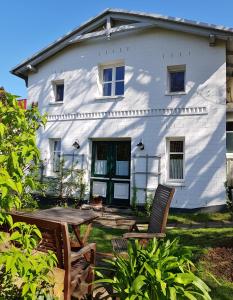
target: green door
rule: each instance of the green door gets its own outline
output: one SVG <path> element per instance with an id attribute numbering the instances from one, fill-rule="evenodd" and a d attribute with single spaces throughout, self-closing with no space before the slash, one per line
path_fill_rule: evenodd
<path id="1" fill-rule="evenodd" d="M 103 198 L 105 203 L 111 205 L 126 206 L 130 206 L 130 167 L 131 149 L 131 145 L 130 141 L 93 141 L 92 150 L 91 182 L 91 196 L 95 195 L 99 195 Z"/>

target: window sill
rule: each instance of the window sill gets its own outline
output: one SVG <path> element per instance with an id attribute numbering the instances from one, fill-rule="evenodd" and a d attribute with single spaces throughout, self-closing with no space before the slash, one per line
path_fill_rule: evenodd
<path id="1" fill-rule="evenodd" d="M 184 187 L 185 185 L 185 181 L 179 181 L 181 182 L 177 181 L 172 182 L 174 181 L 168 181 L 164 183 L 168 186 L 177 187 Z"/>
<path id="2" fill-rule="evenodd" d="M 54 106 L 58 106 L 64 104 L 64 102 L 62 101 L 59 101 L 55 102 L 49 102 L 49 105 Z"/>
<path id="3" fill-rule="evenodd" d="M 165 96 L 172 96 L 181 95 L 185 95 L 188 93 L 184 91 L 180 91 L 182 92 L 167 92 L 166 91 Z"/>
<path id="4" fill-rule="evenodd" d="M 94 99 L 98 100 L 122 100 L 124 97 L 124 95 L 120 96 L 99 96 Z"/>

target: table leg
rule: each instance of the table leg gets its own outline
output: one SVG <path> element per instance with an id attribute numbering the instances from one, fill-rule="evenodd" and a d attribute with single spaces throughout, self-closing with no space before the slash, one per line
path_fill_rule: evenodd
<path id="1" fill-rule="evenodd" d="M 83 241 L 80 235 L 80 230 L 78 226 L 72 225 L 73 230 L 77 239 L 79 244 L 80 244 L 80 247 L 83 247 L 84 245 Z"/>
<path id="2" fill-rule="evenodd" d="M 90 233 L 92 229 L 92 223 L 89 223 L 87 226 L 87 228 L 84 234 L 82 241 L 84 245 L 87 243 Z"/>

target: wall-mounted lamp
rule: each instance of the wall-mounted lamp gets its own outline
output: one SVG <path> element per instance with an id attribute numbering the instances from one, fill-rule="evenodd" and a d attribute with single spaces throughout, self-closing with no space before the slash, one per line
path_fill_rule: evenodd
<path id="1" fill-rule="evenodd" d="M 142 143 L 142 139 L 137 145 L 137 146 L 140 150 L 144 150 L 144 144 Z"/>
<path id="2" fill-rule="evenodd" d="M 73 147 L 77 149 L 81 148 L 80 147 L 79 141 L 77 140 L 73 143 Z"/>

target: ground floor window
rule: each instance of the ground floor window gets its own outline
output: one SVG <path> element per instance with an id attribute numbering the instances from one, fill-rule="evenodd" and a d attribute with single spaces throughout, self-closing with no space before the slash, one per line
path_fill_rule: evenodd
<path id="1" fill-rule="evenodd" d="M 184 180 L 184 139 L 182 138 L 176 139 L 172 138 L 168 138 L 170 139 L 167 139 L 167 162 L 168 160 L 167 169 L 167 176 L 168 180 L 175 181 L 180 181 Z"/>
<path id="2" fill-rule="evenodd" d="M 59 172 L 60 170 L 61 152 L 61 139 L 51 139 L 50 142 L 51 159 L 52 163 L 52 171 L 55 172 Z"/>
<path id="3" fill-rule="evenodd" d="M 226 125 L 226 149 L 227 153 L 233 153 L 233 122 L 227 122 Z"/>

